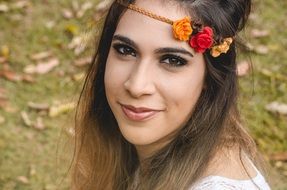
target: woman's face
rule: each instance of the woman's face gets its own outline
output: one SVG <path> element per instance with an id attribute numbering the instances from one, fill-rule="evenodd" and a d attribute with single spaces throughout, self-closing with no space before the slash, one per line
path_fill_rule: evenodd
<path id="1" fill-rule="evenodd" d="M 185 123 L 190 117 L 194 107 L 200 95 L 204 85 L 205 69 L 205 63 L 202 54 L 196 54 L 187 42 L 179 41 L 173 38 L 172 30 L 172 26 L 166 23 L 151 18 L 128 9 L 122 17 L 115 32 L 106 65 L 105 78 L 105 87 L 107 99 L 113 113 L 117 121 L 120 131 L 126 139 L 137 147 L 151 147 L 168 142 Z M 136 5 L 159 15 L 175 20 L 181 19 L 187 15 L 180 8 L 173 5 L 163 4 L 159 1 L 151 1 L 137 0 Z"/>

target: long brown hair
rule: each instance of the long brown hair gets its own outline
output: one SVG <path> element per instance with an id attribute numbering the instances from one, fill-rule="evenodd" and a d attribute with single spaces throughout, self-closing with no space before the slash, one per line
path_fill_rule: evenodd
<path id="1" fill-rule="evenodd" d="M 214 58 L 207 51 L 204 56 L 207 67 L 206 82 L 206 87 L 202 92 L 191 117 L 182 129 L 172 141 L 146 160 L 148 168 L 140 173 L 139 184 L 134 188 L 147 190 L 154 189 L 187 189 L 202 175 L 215 152 L 225 146 L 237 145 L 253 159 L 256 151 L 255 145 L 252 139 L 241 125 L 240 118 L 237 108 L 238 82 L 236 72 L 236 43 L 233 43 L 227 53 Z M 136 171 L 139 166 L 139 161 L 135 148 L 121 135 L 115 118 L 107 102 L 104 85 L 104 77 L 106 62 L 112 39 L 118 23 L 126 9 L 115 1 L 111 6 L 106 17 L 91 66 L 88 71 L 78 104 L 76 116 L 75 158 L 73 166 L 73 189 L 82 190 L 106 189 L 125 190 L 130 188 Z M 203 0 L 199 1 L 191 0 L 173 0 L 181 5 L 184 9 L 189 11 L 191 16 L 206 25 L 214 27 L 217 40 L 236 35 L 244 26 L 250 12 L 251 0 Z M 122 3 L 134 3 L 134 0 L 123 0 Z"/>

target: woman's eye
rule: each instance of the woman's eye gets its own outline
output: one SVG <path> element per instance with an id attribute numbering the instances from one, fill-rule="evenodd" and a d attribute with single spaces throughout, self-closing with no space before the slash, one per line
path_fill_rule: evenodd
<path id="1" fill-rule="evenodd" d="M 114 44 L 113 47 L 117 52 L 118 53 L 121 55 L 126 56 L 130 55 L 136 57 L 136 51 L 132 48 L 126 45 L 122 44 Z"/>
<path id="2" fill-rule="evenodd" d="M 163 63 L 167 64 L 167 66 L 172 67 L 179 67 L 183 66 L 187 64 L 187 60 L 179 56 L 175 55 L 166 55 L 162 57 L 160 62 Z"/>

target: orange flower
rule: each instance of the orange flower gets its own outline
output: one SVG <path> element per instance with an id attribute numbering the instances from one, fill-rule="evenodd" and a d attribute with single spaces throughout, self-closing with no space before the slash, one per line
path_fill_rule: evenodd
<path id="1" fill-rule="evenodd" d="M 211 55 L 214 57 L 218 57 L 221 53 L 226 53 L 229 49 L 230 45 L 233 41 L 233 39 L 231 38 L 226 38 L 222 44 L 212 47 L 211 51 Z"/>
<path id="2" fill-rule="evenodd" d="M 173 24 L 173 31 L 174 37 L 180 40 L 185 41 L 189 40 L 190 35 L 192 34 L 193 30 L 191 26 L 191 21 L 189 17 L 184 17 L 183 19 L 176 21 Z"/>

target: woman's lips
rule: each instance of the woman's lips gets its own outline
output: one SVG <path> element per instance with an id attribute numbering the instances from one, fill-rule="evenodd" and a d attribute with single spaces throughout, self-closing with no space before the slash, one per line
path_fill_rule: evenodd
<path id="1" fill-rule="evenodd" d="M 121 105 L 121 107 L 125 115 L 130 119 L 136 121 L 141 121 L 149 119 L 157 113 L 161 111 L 159 110 L 154 110 L 146 108 L 136 108 L 132 106 L 126 105 Z"/>

